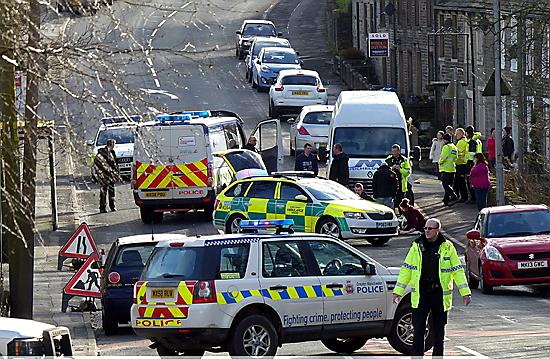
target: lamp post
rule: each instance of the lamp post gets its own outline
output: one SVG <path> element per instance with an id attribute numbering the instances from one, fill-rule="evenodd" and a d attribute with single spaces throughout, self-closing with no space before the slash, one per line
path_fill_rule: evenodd
<path id="1" fill-rule="evenodd" d="M 397 53 L 398 45 L 396 36 L 397 34 L 396 26 L 397 20 L 396 9 L 393 3 L 388 3 L 385 7 L 383 13 L 392 18 L 393 26 L 393 83 L 393 87 L 397 89 L 398 87 L 398 69 L 397 58 L 398 60 Z"/>
<path id="2" fill-rule="evenodd" d="M 502 115 L 501 70 L 501 29 L 500 22 L 501 18 L 500 9 L 500 0 L 494 0 L 493 6 L 494 24 L 495 39 L 494 44 L 495 81 L 494 85 L 495 95 L 495 130 L 496 136 L 495 140 L 496 158 L 496 195 L 497 205 L 505 205 L 504 192 L 504 172 L 503 165 L 502 142 Z"/>

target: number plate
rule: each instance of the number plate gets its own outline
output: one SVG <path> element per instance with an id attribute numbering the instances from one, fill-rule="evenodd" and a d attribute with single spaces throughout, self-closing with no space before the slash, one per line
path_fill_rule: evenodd
<path id="1" fill-rule="evenodd" d="M 544 268 L 548 267 L 548 261 L 540 260 L 542 261 L 518 262 L 518 269 L 527 269 Z"/>
<path id="2" fill-rule="evenodd" d="M 144 196 L 147 198 L 160 198 L 167 197 L 167 192 L 165 191 L 156 191 L 152 192 L 144 192 Z"/>
<path id="3" fill-rule="evenodd" d="M 151 299 L 170 299 L 174 297 L 174 289 L 158 288 L 160 289 L 151 289 Z"/>
<path id="4" fill-rule="evenodd" d="M 309 91 L 301 90 L 293 90 L 292 93 L 292 95 L 299 96 L 307 96 L 309 95 Z"/>
<path id="5" fill-rule="evenodd" d="M 130 168 L 132 165 L 132 163 L 120 163 L 119 166 L 119 168 Z"/>
<path id="6" fill-rule="evenodd" d="M 323 148 L 321 147 L 326 148 L 327 148 L 327 143 L 318 143 L 317 146 L 317 148 Z"/>
<path id="7" fill-rule="evenodd" d="M 388 221 L 386 222 L 376 222 L 376 228 L 387 228 L 393 227 L 397 226 L 391 221 Z"/>

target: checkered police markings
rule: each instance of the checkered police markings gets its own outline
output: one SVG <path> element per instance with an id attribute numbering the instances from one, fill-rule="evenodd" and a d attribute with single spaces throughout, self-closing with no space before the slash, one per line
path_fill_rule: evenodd
<path id="1" fill-rule="evenodd" d="M 245 238 L 232 238 L 228 239 L 210 240 L 206 240 L 204 245 L 207 246 L 212 246 L 231 245 L 238 244 L 255 243 L 257 242 L 261 239 L 257 237 L 249 237 Z"/>

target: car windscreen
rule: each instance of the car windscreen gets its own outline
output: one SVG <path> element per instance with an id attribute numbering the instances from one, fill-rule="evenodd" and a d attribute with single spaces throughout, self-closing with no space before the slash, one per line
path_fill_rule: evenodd
<path id="1" fill-rule="evenodd" d="M 276 30 L 275 29 L 272 25 L 268 24 L 247 24 L 244 29 L 243 31 L 243 35 L 246 36 L 276 36 L 277 34 Z"/>
<path id="2" fill-rule="evenodd" d="M 283 85 L 300 85 L 317 86 L 317 78 L 313 76 L 295 75 L 291 75 L 290 76 L 286 76 L 280 80 Z"/>
<path id="3" fill-rule="evenodd" d="M 287 52 L 269 51 L 271 52 L 264 52 L 262 61 L 265 63 L 284 64 L 299 64 L 299 60 L 297 55 L 295 53 Z"/>
<path id="4" fill-rule="evenodd" d="M 150 243 L 142 244 L 137 244 L 120 246 L 116 257 L 114 263 L 115 267 L 143 267 L 147 261 L 156 244 L 154 241 Z"/>
<path id="5" fill-rule="evenodd" d="M 335 182 L 331 181 L 324 181 L 321 183 L 318 182 L 314 183 L 303 183 L 303 187 L 314 197 L 319 201 L 338 200 L 356 200 L 360 198 L 353 192 L 347 188 Z"/>
<path id="6" fill-rule="evenodd" d="M 246 169 L 260 169 L 267 170 L 260 156 L 252 152 L 244 151 L 246 152 L 229 153 L 224 156 L 229 162 L 235 171 L 236 172 Z"/>
<path id="7" fill-rule="evenodd" d="M 399 144 L 405 156 L 409 153 L 405 153 L 406 145 L 406 134 L 404 128 L 376 127 L 337 127 L 334 132 L 333 143 L 341 143 L 344 152 L 350 157 L 359 158 L 384 158 L 391 153 L 391 148 L 393 144 Z"/>
<path id="8" fill-rule="evenodd" d="M 550 211 L 544 210 L 537 210 L 533 211 L 521 211 L 501 213 L 492 213 L 488 216 L 487 229 L 487 237 L 506 237 L 523 236 L 541 234 L 546 234 L 550 233 Z"/>
<path id="9" fill-rule="evenodd" d="M 114 128 L 110 129 L 106 129 L 100 132 L 96 142 L 96 146 L 105 146 L 108 139 L 114 139 L 116 142 L 116 144 L 125 144 L 134 143 L 134 130 L 131 128 Z"/>
<path id="10" fill-rule="evenodd" d="M 310 112 L 305 115 L 302 122 L 305 124 L 329 125 L 332 118 L 332 111 L 325 111 L 321 112 Z"/>
<path id="11" fill-rule="evenodd" d="M 256 42 L 253 49 L 252 54 L 253 57 L 256 57 L 259 53 L 264 47 L 277 47 L 286 48 L 290 47 L 289 44 L 285 43 L 275 42 Z"/>

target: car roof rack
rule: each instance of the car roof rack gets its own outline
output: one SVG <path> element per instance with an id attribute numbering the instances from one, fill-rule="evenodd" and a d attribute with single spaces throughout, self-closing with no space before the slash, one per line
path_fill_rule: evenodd
<path id="1" fill-rule="evenodd" d="M 279 171 L 277 172 L 273 172 L 270 174 L 274 177 L 306 177 L 313 178 L 317 176 L 311 171 Z"/>
<path id="2" fill-rule="evenodd" d="M 279 235 L 285 232 L 293 235 L 294 231 L 293 227 L 295 222 L 291 219 L 285 219 L 283 220 L 242 220 L 239 224 L 240 229 L 241 233 L 259 233 L 260 230 L 264 230 L 274 229 L 276 230 L 275 234 Z"/>

